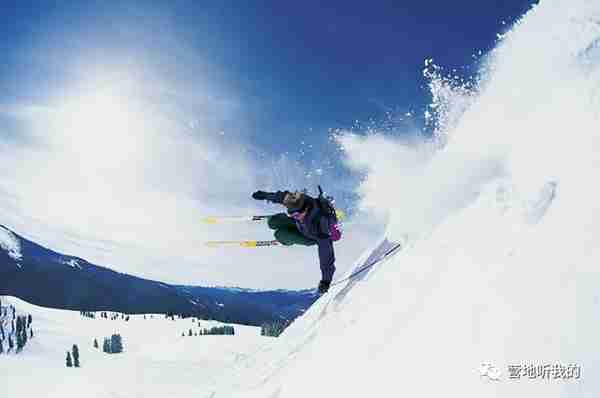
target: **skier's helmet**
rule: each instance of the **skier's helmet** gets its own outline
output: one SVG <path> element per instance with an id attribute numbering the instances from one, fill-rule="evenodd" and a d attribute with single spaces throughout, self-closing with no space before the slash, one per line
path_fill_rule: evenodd
<path id="1" fill-rule="evenodd" d="M 284 206 L 286 207 L 289 214 L 301 211 L 304 207 L 306 200 L 304 193 L 300 191 L 293 192 L 288 192 L 285 196 L 283 202 Z"/>

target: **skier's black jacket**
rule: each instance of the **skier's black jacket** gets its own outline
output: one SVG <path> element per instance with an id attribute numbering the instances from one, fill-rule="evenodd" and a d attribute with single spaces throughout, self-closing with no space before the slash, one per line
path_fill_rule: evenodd
<path id="1" fill-rule="evenodd" d="M 302 221 L 294 220 L 300 233 L 309 239 L 313 240 L 317 243 L 318 247 L 319 258 L 323 281 L 331 282 L 335 269 L 335 257 L 334 253 L 333 242 L 330 236 L 330 219 L 322 212 L 315 199 L 305 194 L 308 212 Z M 289 191 L 278 191 L 273 193 L 267 192 L 265 196 L 267 200 L 276 203 L 283 204 L 284 197 Z"/>

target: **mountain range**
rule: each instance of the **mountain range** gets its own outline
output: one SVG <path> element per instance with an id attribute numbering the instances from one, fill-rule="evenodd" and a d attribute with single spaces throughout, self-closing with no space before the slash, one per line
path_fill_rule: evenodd
<path id="1" fill-rule="evenodd" d="M 279 290 L 265 291 L 237 288 L 174 285 L 121 273 L 100 265 L 93 264 L 81 258 L 55 252 L 23 237 L 6 227 L 0 224 L 0 295 L 14 296 L 36 305 L 60 309 L 86 311 L 110 311 L 133 314 L 150 313 L 176 314 L 239 324 L 256 325 L 274 321 L 291 321 L 304 312 L 318 298 L 312 290 Z"/>

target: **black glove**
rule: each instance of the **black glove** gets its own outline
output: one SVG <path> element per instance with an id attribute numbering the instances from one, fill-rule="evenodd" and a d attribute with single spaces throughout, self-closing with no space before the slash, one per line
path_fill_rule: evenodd
<path id="1" fill-rule="evenodd" d="M 319 294 L 323 294 L 327 292 L 329 289 L 331 282 L 332 281 L 329 281 L 321 280 L 318 286 L 318 290 Z"/>
<path id="2" fill-rule="evenodd" d="M 267 192 L 258 190 L 260 191 L 257 191 L 252 194 L 252 198 L 258 200 L 263 200 L 267 199 Z"/>

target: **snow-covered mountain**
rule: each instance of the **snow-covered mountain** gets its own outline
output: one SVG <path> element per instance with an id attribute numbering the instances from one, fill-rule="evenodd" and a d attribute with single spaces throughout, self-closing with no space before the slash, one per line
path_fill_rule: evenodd
<path id="1" fill-rule="evenodd" d="M 136 277 L 92 264 L 83 259 L 54 252 L 26 239 L 0 224 L 0 295 L 8 295 L 20 298 L 34 304 L 54 308 L 88 311 L 114 311 L 128 313 L 175 313 L 228 322 L 253 325 L 275 320 L 292 320 L 309 307 L 316 298 L 314 292 L 281 290 L 273 291 L 258 291 L 242 289 L 194 286 L 178 286 Z"/>

